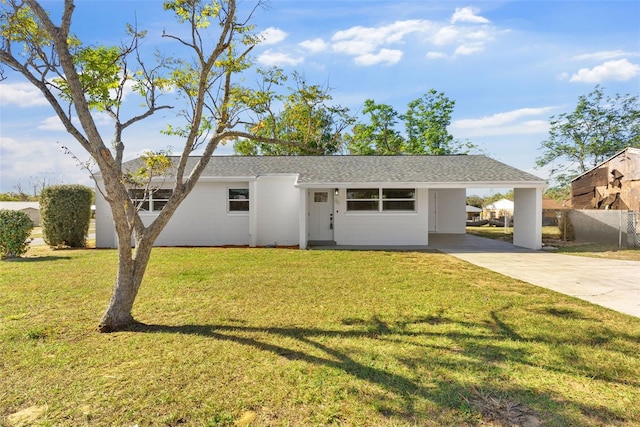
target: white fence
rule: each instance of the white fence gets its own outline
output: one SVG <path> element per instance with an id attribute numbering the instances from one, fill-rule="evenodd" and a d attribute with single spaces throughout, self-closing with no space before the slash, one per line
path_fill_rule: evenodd
<path id="1" fill-rule="evenodd" d="M 640 215 L 634 211 L 610 210 L 570 210 L 567 214 L 570 223 L 573 229 L 573 233 L 576 241 L 590 242 L 616 245 L 619 247 L 640 247 Z"/>

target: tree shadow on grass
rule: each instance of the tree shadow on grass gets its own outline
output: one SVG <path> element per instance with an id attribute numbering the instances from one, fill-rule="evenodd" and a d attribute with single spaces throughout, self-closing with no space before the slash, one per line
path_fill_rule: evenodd
<path id="1" fill-rule="evenodd" d="M 383 417 L 394 417 L 414 423 L 443 416 L 443 424 L 453 411 L 458 419 L 466 417 L 470 424 L 477 424 L 477 413 L 482 414 L 483 420 L 503 425 L 537 426 L 546 424 L 571 425 L 581 424 L 586 419 L 595 424 L 615 424 L 628 421 L 604 406 L 591 406 L 553 392 L 535 393 L 509 378 L 511 374 L 505 363 L 515 363 L 563 374 L 577 375 L 572 366 L 580 365 L 572 361 L 542 364 L 532 361 L 533 356 L 525 345 L 513 344 L 528 341 L 502 318 L 501 311 L 509 310 L 509 306 L 490 312 L 491 319 L 486 322 L 467 322 L 438 315 L 386 322 L 374 315 L 370 319 L 349 318 L 342 321 L 344 328 L 329 329 L 296 327 L 260 327 L 241 325 L 151 325 L 138 323 L 127 329 L 134 332 L 196 335 L 221 341 L 231 342 L 270 353 L 291 361 L 302 361 L 308 364 L 336 369 L 385 391 L 382 395 L 359 396 L 369 400 Z M 376 340 L 383 344 L 409 345 L 428 350 L 409 357 L 396 357 L 397 362 L 408 368 L 398 371 L 410 374 L 402 374 L 361 361 L 362 352 L 335 348 L 328 343 L 333 338 L 343 340 Z M 423 414 L 420 409 L 427 400 L 444 413 Z M 616 383 L 615 375 L 603 375 L 596 380 Z M 461 379 L 457 372 L 474 372 L 471 378 Z M 536 342 L 545 343 L 544 337 L 535 337 Z M 451 346 L 436 343 L 445 341 L 454 342 Z M 428 378 L 422 378 L 425 369 L 429 370 Z M 297 345 L 281 345 L 293 340 Z"/>

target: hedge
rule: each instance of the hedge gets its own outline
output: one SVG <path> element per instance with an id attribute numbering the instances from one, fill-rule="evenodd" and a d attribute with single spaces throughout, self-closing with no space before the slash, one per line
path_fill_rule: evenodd
<path id="1" fill-rule="evenodd" d="M 27 240 L 34 226 L 33 222 L 25 212 L 2 209 L 0 212 L 0 258 L 17 257 L 23 255 L 28 249 L 28 244 Z"/>
<path id="2" fill-rule="evenodd" d="M 93 196 L 93 189 L 79 185 L 58 185 L 47 187 L 41 192 L 40 199 L 41 224 L 45 243 L 52 247 L 66 246 L 75 248 L 86 247 L 86 240 L 90 223 L 91 211 L 91 204 Z"/>

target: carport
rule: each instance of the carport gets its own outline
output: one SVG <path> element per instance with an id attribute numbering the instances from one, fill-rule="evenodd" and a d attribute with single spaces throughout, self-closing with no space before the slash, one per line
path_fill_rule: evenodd
<path id="1" fill-rule="evenodd" d="M 318 245 L 348 248 L 394 248 L 428 247 L 430 236 L 441 234 L 466 234 L 466 195 L 468 189 L 514 189 L 514 245 L 538 251 L 542 246 L 542 195 L 547 182 L 540 178 L 485 156 L 471 155 L 449 156 L 328 156 L 312 159 L 305 165 L 300 158 L 296 159 L 299 167 L 296 187 L 300 189 L 299 232 L 301 248 Z M 411 207 L 394 211 L 385 209 L 385 195 L 404 192 L 401 204 L 409 203 Z M 353 209 L 359 203 L 367 204 L 367 209 Z"/>

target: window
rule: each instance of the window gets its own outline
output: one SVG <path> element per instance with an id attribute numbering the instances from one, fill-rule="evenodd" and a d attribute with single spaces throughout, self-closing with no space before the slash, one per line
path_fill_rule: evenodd
<path id="1" fill-rule="evenodd" d="M 347 211 L 415 211 L 415 189 L 347 189 Z"/>
<path id="2" fill-rule="evenodd" d="M 128 191 L 132 200 L 140 211 L 158 212 L 162 210 L 172 195 L 173 190 L 169 189 L 144 190 L 140 189 L 133 189 Z"/>
<path id="3" fill-rule="evenodd" d="M 415 189 L 382 189 L 383 207 L 383 211 L 415 211 Z"/>
<path id="4" fill-rule="evenodd" d="M 347 189 L 347 211 L 379 211 L 379 189 Z"/>
<path id="5" fill-rule="evenodd" d="M 249 189 L 228 189 L 228 212 L 249 212 Z"/>
<path id="6" fill-rule="evenodd" d="M 314 202 L 317 203 L 324 203 L 328 202 L 328 192 L 314 192 Z"/>

